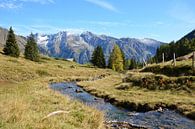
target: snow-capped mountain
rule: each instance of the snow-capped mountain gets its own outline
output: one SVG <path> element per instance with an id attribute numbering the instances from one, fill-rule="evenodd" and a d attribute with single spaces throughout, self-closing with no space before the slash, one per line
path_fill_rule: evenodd
<path id="1" fill-rule="evenodd" d="M 122 38 L 120 39 L 104 35 L 97 35 L 90 32 L 75 33 L 67 31 L 63 31 L 56 34 L 47 35 L 45 34 L 35 34 L 35 38 L 38 44 L 40 51 L 44 54 L 46 54 L 53 57 L 66 58 L 72 58 L 76 59 L 76 61 L 82 64 L 87 63 L 90 61 L 94 48 L 100 45 L 103 49 L 107 62 L 109 57 L 109 56 L 115 44 L 119 45 L 119 46 L 123 51 L 125 55 L 126 58 L 129 59 L 133 58 L 140 61 L 146 60 L 148 58 L 152 56 L 156 53 L 156 49 L 162 44 L 162 42 L 151 39 L 144 39 L 126 38 Z"/>
<path id="2" fill-rule="evenodd" d="M 162 43 L 163 42 L 157 42 L 156 40 L 147 38 L 143 38 L 145 39 L 139 39 L 139 41 L 149 46 L 156 47 L 158 48 Z"/>
<path id="3" fill-rule="evenodd" d="M 87 63 L 90 61 L 94 48 L 98 46 L 99 45 L 102 47 L 107 61 L 112 50 L 114 45 L 117 44 L 122 49 L 124 53 L 126 58 L 129 59 L 133 58 L 140 61 L 146 60 L 147 58 L 155 55 L 156 51 L 157 48 L 162 44 L 164 44 L 162 42 L 151 39 L 146 39 L 148 38 L 143 39 L 127 38 L 116 38 L 104 35 L 98 35 L 87 31 L 85 32 L 76 32 L 76 33 L 72 31 L 62 31 L 55 34 L 35 34 L 35 38 L 38 44 L 40 52 L 43 54 L 48 55 L 52 57 L 65 58 L 72 58 L 76 59 L 76 61 L 82 64 Z M 6 41 L 8 30 L 0 27 L 0 47 L 3 47 Z M 21 51 L 24 51 L 24 47 L 26 43 L 26 37 L 16 35 L 17 42 L 19 45 Z"/>

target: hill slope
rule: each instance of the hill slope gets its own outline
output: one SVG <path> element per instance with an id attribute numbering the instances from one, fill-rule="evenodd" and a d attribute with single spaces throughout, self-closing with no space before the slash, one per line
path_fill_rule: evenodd
<path id="1" fill-rule="evenodd" d="M 181 40 L 184 39 L 188 38 L 186 39 L 191 40 L 194 38 L 195 38 L 195 29 L 189 33 L 182 38 Z"/>
<path id="2" fill-rule="evenodd" d="M 157 54 L 156 52 L 155 59 L 158 61 L 156 62 L 161 62 L 162 60 L 162 53 L 166 54 L 165 55 L 165 61 L 169 61 L 169 60 L 173 59 L 173 53 L 175 53 L 177 58 L 178 57 L 183 56 L 192 52 L 195 51 L 195 30 L 193 30 L 193 31 L 187 34 L 182 38 L 176 42 L 172 42 L 169 44 L 163 45 L 158 49 L 157 50 Z"/>

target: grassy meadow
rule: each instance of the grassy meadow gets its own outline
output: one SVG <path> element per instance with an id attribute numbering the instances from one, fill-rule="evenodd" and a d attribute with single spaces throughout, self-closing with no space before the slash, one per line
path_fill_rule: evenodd
<path id="1" fill-rule="evenodd" d="M 127 108 L 139 111 L 146 110 L 152 110 L 157 108 L 160 106 L 164 107 L 175 108 L 183 114 L 194 119 L 195 111 L 195 99 L 194 82 L 191 83 L 190 92 L 183 90 L 168 89 L 164 90 L 156 89 L 158 90 L 153 90 L 143 87 L 135 85 L 134 80 L 141 80 L 145 77 L 149 77 L 152 75 L 156 76 L 156 74 L 148 72 L 130 71 L 126 73 L 117 73 L 107 69 L 100 69 L 92 67 L 88 65 L 81 65 L 60 59 L 55 59 L 46 57 L 42 57 L 40 62 L 34 62 L 24 59 L 23 57 L 15 58 L 10 57 L 0 54 L 0 124 L 0 128 L 5 129 L 15 128 L 16 129 L 26 129 L 30 128 L 45 129 L 53 128 L 76 129 L 104 129 L 104 117 L 103 113 L 85 105 L 77 101 L 70 100 L 70 98 L 50 89 L 48 84 L 54 82 L 77 81 L 77 84 L 84 88 L 87 91 L 97 96 L 108 99 L 116 105 L 122 106 L 127 105 Z M 60 110 L 67 112 L 43 119 L 47 114 Z M 172 77 L 161 75 L 166 78 L 176 79 L 179 77 Z M 179 62 L 177 63 L 182 65 L 185 63 Z M 129 79 L 129 81 L 125 81 L 125 79 Z"/>
<path id="2" fill-rule="evenodd" d="M 98 128 L 100 129 L 104 128 L 103 121 L 104 123 L 104 117 L 102 113 L 92 108 L 90 108 L 77 101 L 70 100 L 69 96 L 64 96 L 54 91 L 49 88 L 49 83 L 54 82 L 60 82 L 78 80 L 76 81 L 89 79 L 112 73 L 111 71 L 104 70 L 92 68 L 88 68 L 88 66 L 80 65 L 75 63 L 62 60 L 56 60 L 51 58 L 43 57 L 40 62 L 34 62 L 24 59 L 23 57 L 15 58 L 10 57 L 0 54 L 0 120 L 0 128 L 5 129 L 15 128 L 16 129 L 26 129 L 31 128 L 44 129 L 55 128 L 74 129 L 72 128 L 79 129 L 85 128 L 92 129 Z M 55 115 L 43 120 L 42 119 L 50 113 L 58 110 L 62 110 L 68 112 L 61 114 Z"/>

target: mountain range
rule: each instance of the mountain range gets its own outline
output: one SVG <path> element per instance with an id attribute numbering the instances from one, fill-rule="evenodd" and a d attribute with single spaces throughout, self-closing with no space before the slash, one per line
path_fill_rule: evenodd
<path id="1" fill-rule="evenodd" d="M 64 58 L 73 58 L 78 62 L 82 64 L 87 63 L 90 61 L 93 51 L 97 46 L 101 46 L 103 49 L 106 60 L 107 62 L 115 44 L 119 45 L 119 46 L 123 51 L 125 55 L 126 59 L 131 59 L 133 58 L 139 61 L 147 60 L 150 57 L 155 55 L 156 51 L 157 48 L 162 44 L 164 44 L 162 42 L 151 39 L 146 39 L 124 38 L 120 38 L 120 39 L 104 35 L 97 35 L 87 31 L 88 32 L 79 33 L 75 33 L 64 31 L 54 34 L 49 35 L 43 34 L 35 34 L 35 38 L 37 41 L 39 48 L 42 54 L 43 53 L 53 57 Z"/>
<path id="2" fill-rule="evenodd" d="M 105 55 L 106 61 L 108 61 L 110 53 L 111 53 L 114 46 L 116 43 L 122 49 L 125 55 L 126 59 L 135 59 L 138 61 L 143 62 L 143 60 L 147 60 L 150 57 L 155 55 L 156 51 L 157 48 L 164 43 L 153 39 L 146 38 L 142 39 L 130 38 L 117 38 L 105 35 L 98 35 L 88 31 L 79 33 L 75 33 L 68 31 L 62 31 L 55 34 L 38 34 L 40 33 L 35 34 L 35 38 L 37 42 L 39 49 L 39 51 L 43 54 L 48 55 L 52 57 L 63 58 L 67 59 L 68 58 L 73 58 L 79 63 L 84 64 L 89 62 L 94 49 L 98 46 L 102 47 Z M 1 48 L 5 43 L 6 41 L 7 32 L 8 32 L 6 29 L 0 28 L 0 44 Z M 26 37 L 20 36 L 16 36 L 17 41 L 21 50 L 24 50 L 24 46 L 26 43 Z"/>

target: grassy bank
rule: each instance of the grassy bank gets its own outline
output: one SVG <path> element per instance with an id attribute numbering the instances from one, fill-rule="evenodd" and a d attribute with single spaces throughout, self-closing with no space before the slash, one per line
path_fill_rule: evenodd
<path id="1" fill-rule="evenodd" d="M 26 60 L 21 57 L 18 59 L 10 57 L 5 56 L 0 54 L 0 116 L 0 128 L 6 129 L 11 128 L 19 129 L 36 128 L 46 128 L 44 129 L 53 128 L 62 128 L 67 129 L 78 128 L 89 128 L 87 129 L 97 128 L 101 129 L 104 128 L 103 121 L 104 123 L 104 117 L 102 113 L 94 109 L 88 107 L 79 102 L 70 100 L 69 98 L 51 90 L 48 85 L 51 82 L 58 82 L 77 80 L 87 80 L 92 78 L 96 78 L 109 75 L 110 71 L 103 70 L 99 69 L 89 68 L 87 66 L 83 66 L 70 62 L 43 57 L 40 62 L 34 62 Z M 52 116 L 43 120 L 42 119 L 50 113 L 58 110 L 62 110 L 67 113 L 64 113 Z"/>
<path id="2" fill-rule="evenodd" d="M 120 76 L 118 75 L 113 75 L 103 79 L 94 81 L 89 81 L 79 82 L 78 84 L 82 87 L 87 91 L 97 96 L 103 97 L 112 103 L 116 105 L 121 106 L 127 108 L 131 110 L 140 111 L 145 111 L 158 109 L 160 107 L 175 109 L 186 116 L 192 119 L 195 119 L 195 98 L 194 90 L 192 90 L 192 93 L 189 93 L 184 90 L 150 90 L 146 88 L 135 86 L 133 82 L 124 83 Z M 133 72 L 132 74 L 135 75 L 131 78 L 137 78 L 137 80 L 139 76 L 140 79 L 145 76 L 151 76 L 146 74 Z"/>
<path id="3" fill-rule="evenodd" d="M 190 76 L 195 75 L 195 73 L 193 73 L 192 66 L 192 61 L 190 58 L 189 60 L 179 61 L 176 62 L 176 66 L 173 66 L 173 65 L 172 61 L 169 61 L 163 64 L 163 63 L 156 64 L 152 64 L 146 67 L 142 70 L 140 71 L 145 72 L 152 72 L 156 74 L 163 74 L 169 76 L 177 76 L 175 77 L 184 76 Z"/>

